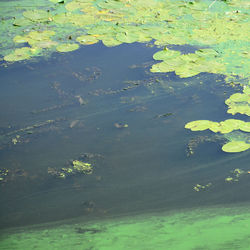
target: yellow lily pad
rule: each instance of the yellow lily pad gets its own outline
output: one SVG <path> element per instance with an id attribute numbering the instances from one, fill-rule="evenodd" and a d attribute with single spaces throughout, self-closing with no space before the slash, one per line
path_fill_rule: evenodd
<path id="1" fill-rule="evenodd" d="M 185 125 L 185 128 L 189 129 L 193 131 L 202 131 L 208 129 L 212 125 L 210 124 L 216 123 L 208 120 L 197 120 L 195 121 L 190 122 Z"/>
<path id="2" fill-rule="evenodd" d="M 228 144 L 223 145 L 222 150 L 225 152 L 233 153 L 240 152 L 247 150 L 250 148 L 250 144 L 248 144 L 243 141 L 232 141 L 230 142 L 226 143 Z"/>

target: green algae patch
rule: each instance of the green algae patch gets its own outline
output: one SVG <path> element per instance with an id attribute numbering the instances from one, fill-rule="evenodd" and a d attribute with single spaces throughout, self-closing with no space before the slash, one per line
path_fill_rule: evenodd
<path id="1" fill-rule="evenodd" d="M 91 174 L 93 170 L 93 168 L 91 164 L 89 163 L 84 162 L 77 160 L 75 160 L 72 162 L 73 166 L 73 170 L 80 173 Z"/>
<path id="2" fill-rule="evenodd" d="M 67 52 L 76 50 L 80 47 L 79 46 L 78 44 L 73 44 L 69 43 L 71 44 L 62 44 L 56 47 L 56 50 L 59 52 Z"/>
<path id="3" fill-rule="evenodd" d="M 19 228 L 2 231 L 1 247 L 4 249 L 14 249 L 18 250 L 25 249 L 72 249 L 76 250 L 89 249 L 96 249 L 100 250 L 109 249 L 136 249 L 140 250 L 147 249 L 189 250 L 196 249 L 248 249 L 250 244 L 249 233 L 250 214 L 246 203 L 245 207 L 209 208 L 197 209 L 168 213 L 149 214 L 129 216 L 112 219 L 85 221 L 81 218 L 69 221 Z"/>
<path id="4" fill-rule="evenodd" d="M 244 141 L 233 141 L 229 142 L 224 145 L 223 145 L 222 149 L 224 152 L 235 153 L 244 151 L 250 148 L 250 144 L 245 143 Z"/>
<path id="5" fill-rule="evenodd" d="M 91 163 L 85 162 L 78 160 L 74 160 L 70 162 L 67 167 L 63 167 L 59 169 L 52 168 L 48 168 L 48 174 L 56 178 L 65 179 L 69 177 L 80 175 L 85 174 L 83 175 L 88 175 L 93 173 L 93 166 Z"/>

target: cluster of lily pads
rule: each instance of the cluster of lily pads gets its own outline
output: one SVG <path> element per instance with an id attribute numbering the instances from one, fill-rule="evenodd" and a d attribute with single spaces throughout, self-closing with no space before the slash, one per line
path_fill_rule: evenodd
<path id="1" fill-rule="evenodd" d="M 243 136 L 239 137 L 240 136 L 224 136 L 230 141 L 223 145 L 222 150 L 226 152 L 241 152 L 250 149 L 250 144 L 249 137 L 246 133 L 250 133 L 250 122 L 246 122 L 242 120 L 236 119 L 228 119 L 221 122 L 217 122 L 206 120 L 198 120 L 190 122 L 185 125 L 185 128 L 189 129 L 193 131 L 202 131 L 208 129 L 216 133 L 220 132 L 222 134 L 229 134 L 235 130 L 243 132 Z M 225 102 L 229 106 L 228 113 L 234 114 L 238 113 L 245 114 L 249 116 L 250 104 L 250 87 L 245 87 L 242 93 L 236 93 L 230 96 Z"/>
<path id="2" fill-rule="evenodd" d="M 20 61 L 36 56 L 44 55 L 50 51 L 66 52 L 78 49 L 80 44 L 89 45 L 100 41 L 107 46 L 116 46 L 123 43 L 146 42 L 152 41 L 155 46 L 164 47 L 173 44 L 184 45 L 188 44 L 198 48 L 201 47 L 206 48 L 193 53 L 183 55 L 177 51 L 164 49 L 154 55 L 154 59 L 164 61 L 153 66 L 151 70 L 155 72 L 167 72 L 174 71 L 181 77 L 189 77 L 204 72 L 245 75 L 249 67 L 248 38 L 247 34 L 249 25 L 247 21 L 249 12 L 247 0 L 216 1 L 212 6 L 209 0 L 202 1 L 194 0 L 190 1 L 182 0 L 101 0 L 40 0 L 35 4 L 29 5 L 29 0 L 20 0 L 19 5 L 20 12 L 14 4 L 8 8 L 7 14 L 2 9 L 6 5 L 0 3 L 3 16 L 1 30 L 6 32 L 1 39 L 3 46 L 0 52 L 6 61 Z"/>

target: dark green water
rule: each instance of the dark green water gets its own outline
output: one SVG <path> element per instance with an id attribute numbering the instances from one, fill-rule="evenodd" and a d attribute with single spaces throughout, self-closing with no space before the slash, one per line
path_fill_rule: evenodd
<path id="1" fill-rule="evenodd" d="M 80 217 L 83 221 L 99 220 L 127 215 L 178 211 L 182 209 L 196 209 L 202 207 L 208 208 L 219 205 L 228 207 L 249 202 L 250 176 L 245 175 L 236 183 L 226 183 L 225 179 L 233 169 L 238 168 L 248 171 L 250 157 L 248 151 L 237 154 L 228 154 L 221 151 L 222 138 L 213 138 L 214 134 L 206 131 L 195 133 L 184 129 L 185 123 L 198 119 L 207 119 L 218 121 L 232 117 L 226 111 L 224 100 L 236 91 L 225 85 L 223 76 L 208 74 L 201 74 L 197 77 L 182 79 L 176 77 L 174 73 L 166 74 L 149 73 L 153 53 L 158 49 L 137 44 L 131 45 L 123 45 L 113 48 L 104 47 L 100 43 L 65 55 L 54 54 L 51 59 L 24 63 L 16 63 L 0 69 L 1 84 L 0 99 L 1 114 L 0 119 L 1 144 L 0 157 L 0 169 L 7 168 L 9 173 L 5 180 L 1 182 L 0 191 L 1 206 L 0 214 L 1 228 L 30 225 Z M 59 169 L 66 166 L 70 160 L 77 159 L 84 154 L 94 167 L 92 175 L 78 175 L 63 179 L 58 179 L 48 174 L 48 168 Z M 199 136 L 206 136 L 212 140 L 198 144 L 193 155 L 187 156 L 187 146 L 190 140 Z M 193 188 L 198 183 L 202 185 L 213 183 L 210 187 L 197 193 Z M 121 128 L 116 124 L 129 125 Z"/>

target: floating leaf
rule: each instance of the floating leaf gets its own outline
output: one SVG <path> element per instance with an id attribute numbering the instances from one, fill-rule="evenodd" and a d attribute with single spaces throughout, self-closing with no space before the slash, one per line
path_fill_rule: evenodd
<path id="1" fill-rule="evenodd" d="M 13 39 L 15 43 L 21 43 L 28 42 L 32 47 L 43 48 L 49 48 L 58 44 L 57 42 L 49 40 L 51 39 L 49 38 L 55 34 L 55 32 L 53 31 L 47 30 L 42 32 L 34 31 L 31 32 L 26 35 L 22 36 L 17 36 Z"/>
<path id="2" fill-rule="evenodd" d="M 5 56 L 4 59 L 6 61 L 19 61 L 28 59 L 32 56 L 36 55 L 40 52 L 39 50 L 27 47 L 23 47 L 23 48 L 16 49 L 13 53 L 10 54 Z"/>
<path id="3" fill-rule="evenodd" d="M 193 131 L 202 131 L 208 129 L 209 129 L 209 128 L 214 122 L 207 120 L 196 120 L 198 121 L 193 121 L 186 124 L 185 127 L 185 128 L 189 129 Z"/>
<path id="4" fill-rule="evenodd" d="M 24 26 L 28 26 L 32 24 L 32 21 L 28 19 L 24 18 L 17 18 L 19 19 L 15 19 L 13 23 L 13 26 L 19 26 L 20 27 Z"/>
<path id="5" fill-rule="evenodd" d="M 123 43 L 121 42 L 116 39 L 112 37 L 103 37 L 102 40 L 103 44 L 108 47 L 118 46 L 119 45 Z"/>
<path id="6" fill-rule="evenodd" d="M 175 58 L 181 55 L 182 54 L 178 51 L 170 50 L 166 48 L 167 49 L 165 49 L 161 51 L 159 51 L 153 55 L 153 58 L 156 60 L 165 60 L 163 61 L 167 60 L 166 61 L 170 59 Z"/>
<path id="7" fill-rule="evenodd" d="M 80 1 L 74 0 L 76 1 L 72 1 L 66 4 L 65 8 L 69 11 L 71 12 L 75 10 L 88 7 L 92 5 L 90 2 Z"/>
<path id="8" fill-rule="evenodd" d="M 98 41 L 97 37 L 88 35 L 83 35 L 76 38 L 76 39 L 79 43 L 87 45 L 89 45 L 97 43 L 99 40 Z"/>
<path id="9" fill-rule="evenodd" d="M 50 16 L 48 12 L 43 10 L 30 10 L 23 12 L 23 16 L 28 19 L 35 22 L 36 21 L 48 21 Z"/>
<path id="10" fill-rule="evenodd" d="M 57 51 L 62 52 L 67 52 L 76 50 L 80 47 L 79 46 L 78 44 L 62 44 L 56 47 L 56 49 Z"/>
<path id="11" fill-rule="evenodd" d="M 219 122 L 215 122 L 207 120 L 199 120 L 190 122 L 185 125 L 185 128 L 189 129 L 193 131 L 202 131 L 208 129 L 209 129 L 214 132 L 219 132 L 223 134 L 229 133 L 233 131 L 234 130 L 241 130 L 245 132 L 250 132 L 250 122 L 245 122 L 241 120 L 233 119 L 229 119 L 224 121 L 217 123 Z"/>
<path id="12" fill-rule="evenodd" d="M 139 37 L 136 33 L 124 31 L 124 32 L 119 33 L 116 35 L 116 39 L 121 42 L 126 43 L 133 43 L 137 41 Z"/>
<path id="13" fill-rule="evenodd" d="M 250 148 L 250 144 L 248 144 L 243 141 L 232 141 L 230 142 L 226 143 L 228 144 L 223 145 L 222 150 L 225 152 L 233 153 L 240 152 L 247 150 Z"/>
<path id="14" fill-rule="evenodd" d="M 243 93 L 236 93 L 230 96 L 225 102 L 226 105 L 228 105 L 228 111 L 226 112 L 233 114 L 233 115 L 237 113 L 245 114 L 249 116 L 250 116 L 250 94 L 249 87 L 245 87 L 243 91 Z"/>

